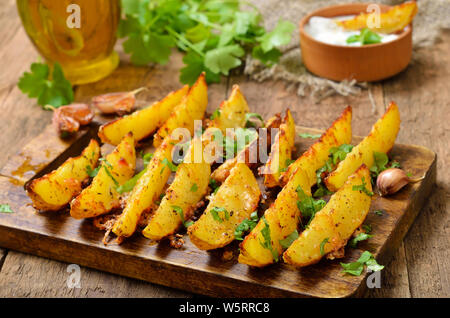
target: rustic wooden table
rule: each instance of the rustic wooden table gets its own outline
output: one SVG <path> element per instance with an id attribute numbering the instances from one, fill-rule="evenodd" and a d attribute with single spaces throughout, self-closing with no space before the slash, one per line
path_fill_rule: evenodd
<path id="1" fill-rule="evenodd" d="M 367 297 L 450 297 L 450 257 L 449 248 L 450 236 L 447 204 L 450 198 L 450 173 L 444 168 L 450 165 L 449 135 L 450 109 L 450 31 L 443 31 L 441 39 L 435 46 L 423 49 L 407 70 L 392 79 L 374 84 L 357 96 L 332 96 L 316 104 L 310 97 L 300 98 L 280 82 L 255 83 L 242 76 L 231 76 L 219 84 L 210 86 L 210 109 L 214 109 L 227 94 L 232 84 L 239 84 L 249 102 L 251 109 L 267 116 L 288 107 L 292 109 L 297 125 L 325 129 L 347 104 L 352 105 L 354 110 L 354 134 L 366 136 L 370 127 L 383 112 L 386 104 L 392 100 L 398 102 L 402 116 L 402 126 L 397 142 L 423 145 L 438 153 L 438 170 L 437 183 L 428 202 L 422 210 L 395 256 L 382 273 L 382 288 L 367 291 Z M 67 264 L 7 250 L 0 249 L 0 297 L 190 297 L 195 296 L 184 292 L 85 268 L 81 269 L 81 288 L 69 289 L 66 282 L 69 276 Z M 20 76 L 38 56 L 25 34 L 17 14 L 14 0 L 5 0 L 0 7 L 0 59 L 1 63 L 0 84 L 0 124 L 3 136 L 0 140 L 0 167 L 6 163 L 9 157 L 16 153 L 31 139 L 42 131 L 51 121 L 51 113 L 42 109 L 20 92 L 16 85 Z M 144 84 L 150 88 L 149 100 L 158 98 L 177 86 L 178 68 L 182 64 L 178 55 L 166 67 L 134 68 L 126 64 L 124 56 L 121 67 L 114 75 L 94 85 L 78 87 L 78 91 L 95 93 L 123 89 L 124 78 L 130 89 Z"/>

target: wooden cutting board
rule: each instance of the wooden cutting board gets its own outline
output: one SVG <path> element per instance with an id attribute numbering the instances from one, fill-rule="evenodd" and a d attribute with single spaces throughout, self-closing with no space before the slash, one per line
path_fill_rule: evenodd
<path id="1" fill-rule="evenodd" d="M 34 210 L 23 188 L 23 184 L 56 168 L 69 157 L 78 155 L 91 138 L 95 136 L 95 129 L 85 129 L 70 141 L 61 141 L 50 126 L 43 133 L 27 144 L 19 154 L 11 158 L 0 174 L 13 178 L 0 178 L 0 204 L 8 203 L 15 213 L 0 213 L 0 246 L 7 248 L 130 277 L 206 295 L 221 297 L 345 297 L 361 295 L 365 291 L 367 273 L 356 277 L 342 274 L 340 262 L 351 262 L 356 260 L 365 249 L 371 251 L 381 265 L 387 263 L 407 232 L 427 198 L 436 179 L 436 154 L 427 148 L 411 145 L 395 145 L 390 157 L 400 162 L 403 168 L 415 176 L 426 176 L 421 182 L 409 185 L 393 196 L 385 199 L 375 195 L 365 224 L 371 224 L 373 237 L 359 244 L 357 250 L 347 247 L 345 259 L 330 261 L 324 260 L 317 264 L 298 270 L 282 262 L 259 270 L 237 263 L 238 249 L 237 243 L 225 248 L 235 256 L 230 260 L 223 259 L 224 249 L 211 252 L 200 251 L 190 243 L 188 236 L 184 236 L 185 243 L 182 249 L 176 250 L 170 247 L 167 241 L 154 245 L 138 233 L 120 245 L 111 244 L 106 246 L 101 242 L 104 233 L 95 228 L 90 219 L 81 221 L 70 218 L 68 211 L 39 213 Z M 312 140 L 296 137 L 297 157 L 312 144 Z M 319 130 L 297 127 L 298 133 L 318 134 Z M 384 210 L 381 216 L 374 214 L 374 210 Z M 361 138 L 355 137 L 353 143 L 357 143 Z"/>

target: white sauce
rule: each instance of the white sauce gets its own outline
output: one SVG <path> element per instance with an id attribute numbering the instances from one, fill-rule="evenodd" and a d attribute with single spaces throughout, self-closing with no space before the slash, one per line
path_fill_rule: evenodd
<path id="1" fill-rule="evenodd" d="M 343 16 L 332 18 L 327 18 L 316 16 L 310 18 L 310 19 L 304 28 L 305 32 L 312 37 L 317 40 L 324 43 L 336 45 L 353 46 L 361 46 L 361 42 L 347 43 L 346 41 L 350 36 L 355 35 L 359 35 L 361 31 L 347 31 L 337 25 L 334 21 L 337 20 L 347 20 L 353 18 L 353 16 Z M 398 38 L 398 35 L 394 34 L 382 34 L 378 33 L 381 37 L 381 42 L 384 43 L 392 41 Z"/>

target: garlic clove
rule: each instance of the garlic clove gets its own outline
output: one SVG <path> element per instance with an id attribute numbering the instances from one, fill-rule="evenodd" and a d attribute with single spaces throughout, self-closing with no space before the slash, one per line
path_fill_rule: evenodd
<path id="1" fill-rule="evenodd" d="M 94 116 L 93 112 L 87 104 L 71 104 L 54 109 L 52 120 L 53 124 L 57 130 L 59 134 L 66 133 L 73 133 L 78 131 L 80 126 L 89 124 L 93 120 Z"/>
<path id="2" fill-rule="evenodd" d="M 377 180 L 377 187 L 379 192 L 381 196 L 391 195 L 397 192 L 409 183 L 409 179 L 407 175 L 402 169 L 395 168 L 391 168 L 383 171 L 378 175 Z"/>
<path id="3" fill-rule="evenodd" d="M 92 105 L 99 110 L 104 114 L 118 114 L 120 115 L 128 113 L 132 111 L 136 103 L 136 99 L 135 95 L 146 88 L 140 88 L 130 92 L 122 92 L 110 93 L 97 96 L 92 98 Z"/>

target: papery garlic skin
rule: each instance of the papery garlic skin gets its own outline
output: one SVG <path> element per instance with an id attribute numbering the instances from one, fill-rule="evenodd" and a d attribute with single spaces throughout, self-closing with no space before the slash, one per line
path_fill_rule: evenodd
<path id="1" fill-rule="evenodd" d="M 391 195 L 397 192 L 409 183 L 409 179 L 406 173 L 402 169 L 394 168 L 389 169 L 385 170 L 380 173 L 377 178 L 377 187 L 379 192 L 381 196 Z"/>

